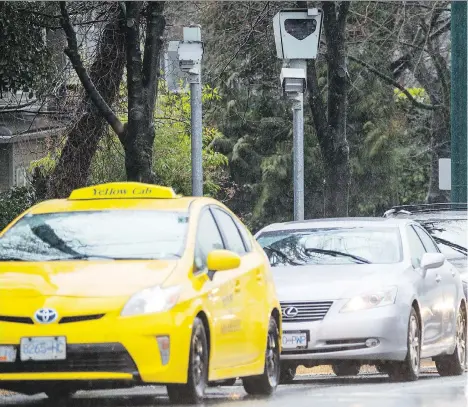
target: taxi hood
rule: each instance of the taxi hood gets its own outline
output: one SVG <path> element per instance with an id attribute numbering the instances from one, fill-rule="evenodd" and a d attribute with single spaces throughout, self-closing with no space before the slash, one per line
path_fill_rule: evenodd
<path id="1" fill-rule="evenodd" d="M 144 260 L 138 261 L 109 261 L 67 261 L 34 263 L 16 262 L 0 262 L 0 298 L 22 298 L 44 296 L 62 296 L 88 298 L 129 296 L 144 288 L 162 284 L 176 267 L 178 261 L 148 261 Z"/>

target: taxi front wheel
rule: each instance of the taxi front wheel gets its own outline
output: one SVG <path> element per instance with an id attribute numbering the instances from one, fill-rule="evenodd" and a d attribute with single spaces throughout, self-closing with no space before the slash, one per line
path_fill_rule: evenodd
<path id="1" fill-rule="evenodd" d="M 179 404 L 183 403 L 190 404 L 197 404 L 202 402 L 205 394 L 205 390 L 207 386 L 208 370 L 208 349 L 207 338 L 204 326 L 201 320 L 198 317 L 194 320 L 192 332 L 188 373 L 188 379 L 186 384 L 173 384 L 167 386 L 168 393 L 171 403 Z"/>
<path id="2" fill-rule="evenodd" d="M 243 386 L 246 392 L 251 395 L 269 395 L 273 393 L 278 385 L 280 373 L 280 363 L 279 340 L 279 333 L 277 324 L 274 318 L 270 318 L 267 340 L 267 345 L 265 359 L 265 365 L 263 374 L 256 376 L 243 378 Z"/>

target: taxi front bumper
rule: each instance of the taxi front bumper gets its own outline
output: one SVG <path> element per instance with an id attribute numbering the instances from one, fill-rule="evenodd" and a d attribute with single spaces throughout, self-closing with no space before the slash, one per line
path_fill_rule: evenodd
<path id="1" fill-rule="evenodd" d="M 158 314 L 130 317 L 122 317 L 108 314 L 101 319 L 93 321 L 47 325 L 0 322 L 0 346 L 12 346 L 17 350 L 15 362 L 0 362 L 0 384 L 5 383 L 45 381 L 50 382 L 60 381 L 88 383 L 94 381 L 115 381 L 139 383 L 186 383 L 192 322 L 183 317 L 184 313 L 166 312 Z M 50 361 L 21 361 L 20 352 L 20 339 L 30 337 L 66 337 L 66 359 Z"/>

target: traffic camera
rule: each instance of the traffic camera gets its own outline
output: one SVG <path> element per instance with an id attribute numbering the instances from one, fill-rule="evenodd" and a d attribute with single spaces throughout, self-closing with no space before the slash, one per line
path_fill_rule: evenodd
<path id="1" fill-rule="evenodd" d="M 295 9 L 283 10 L 279 12 L 274 16 L 273 21 L 275 40 L 278 58 L 283 59 L 314 59 L 316 58 L 320 42 L 320 37 L 322 21 L 322 10 L 317 8 L 311 9 Z"/>
<path id="2" fill-rule="evenodd" d="M 178 44 L 178 56 L 180 69 L 192 75 L 201 75 L 201 64 L 203 53 L 203 44 L 201 40 L 201 31 L 199 26 L 183 27 L 183 41 Z"/>

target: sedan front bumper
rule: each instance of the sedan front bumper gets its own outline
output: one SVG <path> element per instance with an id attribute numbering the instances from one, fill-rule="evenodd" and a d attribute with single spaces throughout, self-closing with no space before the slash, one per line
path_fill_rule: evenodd
<path id="1" fill-rule="evenodd" d="M 373 361 L 404 360 L 407 353 L 407 332 L 410 307 L 405 305 L 398 304 L 359 311 L 343 313 L 339 312 L 347 300 L 336 300 L 332 305 L 323 319 L 319 321 L 305 322 L 283 321 L 283 348 L 281 356 L 282 360 L 301 362 L 306 361 L 308 365 L 330 364 L 332 361 L 343 360 Z M 308 338 L 307 344 L 303 343 L 301 349 L 288 342 L 288 333 L 300 334 L 305 332 Z"/>

